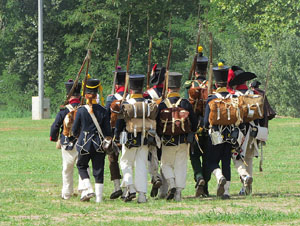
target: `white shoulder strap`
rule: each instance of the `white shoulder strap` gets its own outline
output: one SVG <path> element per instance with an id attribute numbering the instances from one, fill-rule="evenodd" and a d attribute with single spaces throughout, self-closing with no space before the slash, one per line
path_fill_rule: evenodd
<path id="1" fill-rule="evenodd" d="M 119 93 L 115 93 L 114 95 L 117 100 L 121 100 L 123 98 Z"/>
<path id="2" fill-rule="evenodd" d="M 131 98 L 126 101 L 130 104 L 132 104 L 136 103 L 136 100 L 134 98 Z"/>
<path id="3" fill-rule="evenodd" d="M 90 111 L 90 106 L 88 105 L 84 105 L 84 106 L 87 110 L 91 117 L 97 129 L 100 136 L 102 136 L 103 139 L 104 137 L 104 136 L 102 132 L 101 128 L 93 112 L 92 114 Z"/>
<path id="4" fill-rule="evenodd" d="M 178 107 L 182 99 L 183 98 L 179 98 L 177 102 L 174 104 L 171 103 L 168 97 L 167 99 L 166 97 L 165 102 L 165 103 L 168 109 L 169 108 Z"/>
<path id="5" fill-rule="evenodd" d="M 148 93 L 153 100 L 158 100 L 160 98 L 156 92 L 152 87 L 151 89 L 147 90 Z"/>
<path id="6" fill-rule="evenodd" d="M 70 112 L 74 110 L 74 108 L 71 104 L 67 104 L 69 105 L 66 105 L 66 107 L 69 111 Z"/>
<path id="7" fill-rule="evenodd" d="M 217 97 L 218 98 L 223 98 L 223 96 L 219 93 L 215 93 L 215 94 Z"/>

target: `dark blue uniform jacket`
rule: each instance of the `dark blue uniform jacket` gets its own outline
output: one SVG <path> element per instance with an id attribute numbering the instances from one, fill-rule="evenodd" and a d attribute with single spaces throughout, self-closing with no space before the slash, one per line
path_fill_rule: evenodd
<path id="1" fill-rule="evenodd" d="M 76 145 L 77 151 L 81 153 L 89 153 L 90 150 L 94 148 L 94 150 L 99 151 L 101 143 L 101 139 L 96 127 L 89 113 L 86 108 L 83 106 L 78 109 L 74 123 L 72 129 L 74 136 L 78 137 L 78 141 Z M 105 108 L 97 104 L 92 104 L 92 108 L 104 136 L 112 136 L 110 124 L 110 120 L 107 112 Z"/>
<path id="2" fill-rule="evenodd" d="M 51 127 L 50 132 L 50 140 L 53 141 L 57 141 L 60 134 L 60 140 L 61 144 L 65 146 L 65 150 L 72 150 L 77 140 L 75 137 L 66 137 L 62 134 L 63 130 L 63 122 L 65 117 L 69 112 L 68 108 L 62 108 L 58 114 L 57 115 L 54 122 Z M 74 107 L 78 106 L 78 103 L 73 103 L 75 104 L 70 104 Z"/>

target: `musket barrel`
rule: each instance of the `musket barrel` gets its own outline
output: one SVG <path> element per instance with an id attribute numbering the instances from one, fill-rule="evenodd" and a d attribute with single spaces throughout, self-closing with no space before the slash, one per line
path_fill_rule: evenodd
<path id="1" fill-rule="evenodd" d="M 114 79 L 113 81 L 112 92 L 110 93 L 114 94 L 115 92 L 116 79 L 117 75 L 117 67 L 119 63 L 119 59 L 120 47 L 120 38 L 118 38 L 117 52 L 116 53 L 115 68 Z"/>
<path id="2" fill-rule="evenodd" d="M 152 37 L 151 35 L 149 42 L 149 48 L 148 57 L 148 61 L 147 76 L 147 89 L 151 88 L 150 87 L 149 84 L 151 69 L 151 61 L 152 45 Z"/>
<path id="3" fill-rule="evenodd" d="M 212 33 L 210 33 L 210 66 L 209 73 L 208 88 L 208 94 L 211 94 L 212 92 L 213 72 L 212 54 Z"/>

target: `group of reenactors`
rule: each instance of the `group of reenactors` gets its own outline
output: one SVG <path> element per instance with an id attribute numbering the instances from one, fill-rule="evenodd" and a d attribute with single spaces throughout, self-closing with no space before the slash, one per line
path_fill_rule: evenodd
<path id="1" fill-rule="evenodd" d="M 50 141 L 59 141 L 62 153 L 63 165 L 62 175 L 63 179 L 62 198 L 67 200 L 74 194 L 73 183 L 73 171 L 76 163 L 79 174 L 79 180 L 78 189 L 81 193 L 80 201 L 87 201 L 96 196 L 96 202 L 102 202 L 105 155 L 108 156 L 111 179 L 114 184 L 114 191 L 110 194 L 110 199 L 116 199 L 120 197 L 126 202 L 131 201 L 137 197 L 137 203 L 146 203 L 148 177 L 150 172 L 152 188 L 149 196 L 181 201 L 181 192 L 186 186 L 186 180 L 189 155 L 194 174 L 196 197 L 209 197 L 208 184 L 212 173 L 217 178 L 217 196 L 224 199 L 230 198 L 231 165 L 232 160 L 241 180 L 242 186 L 239 195 L 250 195 L 252 191 L 253 173 L 253 158 L 258 156 L 258 149 L 267 141 L 268 131 L 268 121 L 274 117 L 275 113 L 269 105 L 263 91 L 259 89 L 260 82 L 256 81 L 252 82 L 249 90 L 246 82 L 256 78 L 255 73 L 247 72 L 237 66 L 227 67 L 222 61 L 213 70 L 215 82 L 212 93 L 208 94 L 208 86 L 207 71 L 208 59 L 199 51 L 197 58 L 194 78 L 184 83 L 185 98 L 180 94 L 182 83 L 182 74 L 177 72 L 170 72 L 164 67 L 153 66 L 150 80 L 152 87 L 143 93 L 145 75 L 137 74 L 129 74 L 118 67 L 115 72 L 116 77 L 115 92 L 108 96 L 106 100 L 106 106 L 99 105 L 96 100 L 100 84 L 100 80 L 91 78 L 86 81 L 85 96 L 81 97 L 81 83 L 77 84 L 66 106 L 60 110 L 51 128 Z M 94 189 L 91 183 L 89 165 L 90 160 L 95 181 Z M 115 148 L 106 151 L 103 145 L 108 139 Z M 68 94 L 74 84 L 74 80 L 70 80 L 65 83 Z M 86 104 L 80 106 L 80 98 L 86 98 Z"/>

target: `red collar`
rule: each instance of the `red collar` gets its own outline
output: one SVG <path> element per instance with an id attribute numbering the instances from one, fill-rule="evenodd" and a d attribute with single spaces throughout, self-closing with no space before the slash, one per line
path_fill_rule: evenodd
<path id="1" fill-rule="evenodd" d="M 157 84 L 159 85 L 155 85 L 151 88 L 163 88 L 164 84 Z"/>
<path id="2" fill-rule="evenodd" d="M 80 103 L 80 99 L 78 98 L 74 98 L 70 100 L 69 99 L 69 104 Z"/>
<path id="3" fill-rule="evenodd" d="M 237 85 L 236 90 L 248 90 L 248 89 L 247 85 L 243 84 L 241 85 Z"/>
<path id="4" fill-rule="evenodd" d="M 125 91 L 125 86 L 123 86 L 119 87 L 116 91 L 116 93 L 123 92 Z"/>

